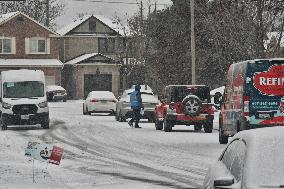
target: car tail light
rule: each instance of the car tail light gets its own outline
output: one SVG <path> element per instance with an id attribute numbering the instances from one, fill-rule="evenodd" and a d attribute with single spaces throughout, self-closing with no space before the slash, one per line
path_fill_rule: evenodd
<path id="1" fill-rule="evenodd" d="M 204 105 L 204 106 L 201 110 L 202 113 L 205 113 L 209 115 L 213 115 L 214 114 L 214 110 L 213 105 Z"/>
<path id="2" fill-rule="evenodd" d="M 184 107 L 182 103 L 179 102 L 175 104 L 175 108 L 177 113 L 183 113 Z"/>
<path id="3" fill-rule="evenodd" d="M 92 102 L 94 103 L 99 101 L 95 100 L 97 99 L 92 99 L 92 100 L 89 101 Z"/>
<path id="4" fill-rule="evenodd" d="M 243 112 L 244 116 L 249 116 L 249 103 L 250 97 L 248 96 L 244 96 L 243 98 L 243 102 L 244 106 L 243 105 L 244 114 Z"/>
<path id="5" fill-rule="evenodd" d="M 113 98 L 112 102 L 115 103 L 118 101 L 114 99 Z"/>

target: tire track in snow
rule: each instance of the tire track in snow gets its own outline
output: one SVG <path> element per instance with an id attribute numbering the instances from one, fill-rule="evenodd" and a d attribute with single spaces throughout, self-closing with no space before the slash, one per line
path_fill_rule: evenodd
<path id="1" fill-rule="evenodd" d="M 65 133 L 68 137 L 72 137 L 71 138 L 65 139 L 62 138 L 62 135 L 58 136 L 53 132 L 56 130 L 49 130 L 46 134 L 59 141 L 66 144 L 79 149 L 93 155 L 94 156 L 103 158 L 109 160 L 107 161 L 99 160 L 104 162 L 105 163 L 115 164 L 120 166 L 124 166 L 120 163 L 126 164 L 132 167 L 135 167 L 147 172 L 155 174 L 159 176 L 165 177 L 165 178 L 180 182 L 181 183 L 196 187 L 200 187 L 200 185 L 195 183 L 196 182 L 189 181 L 191 180 L 198 181 L 200 179 L 186 175 L 175 173 L 173 173 L 161 170 L 155 169 L 151 167 L 138 163 L 134 163 L 120 158 L 111 158 L 105 154 L 104 156 L 104 153 L 99 153 L 97 149 L 94 147 L 90 148 L 90 147 L 86 148 L 86 146 L 88 146 L 91 144 L 86 144 L 86 142 L 80 138 L 79 138 L 67 129 Z M 148 183 L 149 183 L 149 179 L 142 178 L 138 177 L 128 176 L 121 173 L 114 173 L 103 171 L 99 171 L 98 173 L 115 176 L 126 179 L 134 180 L 139 181 L 144 181 Z M 152 180 L 152 184 L 159 183 L 160 183 L 160 185 L 172 187 L 181 188 L 181 186 L 170 182 Z M 203 176 L 205 175 L 200 173 L 192 170 L 192 173 Z M 61 127 L 65 129 L 67 127 Z M 179 168 L 174 167 L 178 170 Z M 179 169 L 184 171 L 186 171 L 182 169 L 181 169 Z M 191 172 L 187 170 L 186 170 L 188 172 Z M 63 123 L 60 124 L 64 125 Z M 107 151 L 109 150 L 104 150 Z"/>

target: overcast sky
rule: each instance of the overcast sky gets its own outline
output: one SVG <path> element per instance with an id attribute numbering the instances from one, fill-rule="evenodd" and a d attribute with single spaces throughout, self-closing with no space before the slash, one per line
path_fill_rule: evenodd
<path id="1" fill-rule="evenodd" d="M 87 13 L 94 14 L 105 15 L 111 18 L 113 18 L 116 16 L 120 17 L 121 19 L 126 20 L 127 16 L 131 16 L 139 10 L 138 6 L 133 4 L 118 4 L 120 3 L 115 4 L 103 3 L 95 2 L 91 2 L 92 0 L 79 1 L 73 0 L 58 0 L 66 3 L 65 13 L 62 16 L 57 19 L 57 24 L 59 29 L 60 28 L 65 25 L 71 22 L 77 17 L 78 13 Z M 146 0 L 142 0 L 144 5 L 148 5 L 149 1 L 152 3 L 164 4 L 171 5 L 171 0 Z M 141 0 L 103 0 L 101 1 L 110 2 L 118 2 L 131 3 L 140 2 Z M 158 9 L 162 9 L 166 7 L 165 5 L 158 5 L 157 7 Z M 147 11 L 148 13 L 148 9 L 147 7 Z M 152 8 L 154 8 L 153 5 Z"/>

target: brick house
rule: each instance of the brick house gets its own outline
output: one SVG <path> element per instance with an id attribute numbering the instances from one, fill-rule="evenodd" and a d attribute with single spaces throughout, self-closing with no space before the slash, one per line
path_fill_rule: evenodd
<path id="1" fill-rule="evenodd" d="M 61 72 L 63 65 L 59 58 L 58 39 L 59 35 L 55 32 L 49 29 L 23 13 L 19 12 L 12 12 L 0 16 L 0 72 L 4 70 L 19 69 L 36 69 L 41 70 L 45 73 L 46 81 L 47 85 L 56 84 L 61 86 Z"/>
<path id="2" fill-rule="evenodd" d="M 106 90 L 111 91 L 116 95 L 118 95 L 120 86 L 120 62 L 125 57 L 126 39 L 126 29 L 110 19 L 100 15 L 87 15 L 62 28 L 56 32 L 61 35 L 60 46 L 60 59 L 64 64 L 63 74 L 64 80 L 64 86 L 68 92 L 69 98 L 80 99 L 84 98 L 90 91 L 97 90 Z"/>

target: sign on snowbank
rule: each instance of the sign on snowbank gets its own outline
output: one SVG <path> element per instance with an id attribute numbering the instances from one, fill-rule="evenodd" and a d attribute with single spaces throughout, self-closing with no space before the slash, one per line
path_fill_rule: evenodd
<path id="1" fill-rule="evenodd" d="M 25 156 L 32 157 L 30 158 L 36 159 L 40 161 L 46 162 L 54 164 L 59 165 L 63 155 L 64 149 L 53 145 L 49 144 L 34 142 L 28 142 L 27 148 L 25 150 Z"/>

